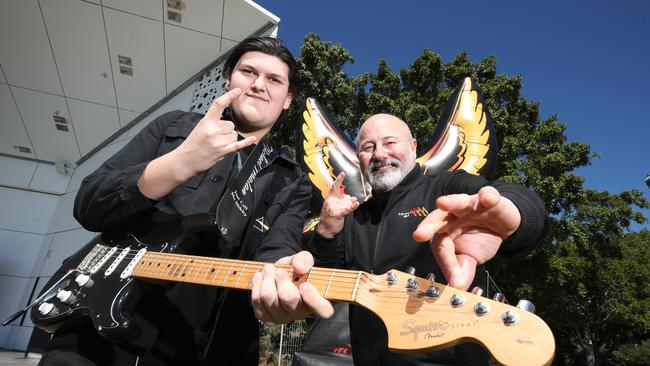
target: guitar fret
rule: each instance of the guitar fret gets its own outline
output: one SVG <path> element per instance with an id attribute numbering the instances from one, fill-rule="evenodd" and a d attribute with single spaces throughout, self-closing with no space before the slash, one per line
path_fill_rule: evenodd
<path id="1" fill-rule="evenodd" d="M 230 274 L 230 272 L 232 269 L 234 265 L 234 263 L 231 263 L 231 265 L 227 272 L 226 273 L 220 286 L 223 287 L 227 279 Z"/>
<path id="2" fill-rule="evenodd" d="M 356 295 L 359 283 L 362 273 L 363 272 L 359 271 L 354 285 L 352 295 L 350 300 L 355 301 L 356 301 Z"/>
<path id="3" fill-rule="evenodd" d="M 211 279 L 210 284 L 211 286 L 213 282 L 216 278 L 217 279 L 219 271 L 220 271 L 223 265 L 223 261 L 221 261 L 219 267 L 216 271 L 214 275 L 212 281 Z"/>
<path id="4" fill-rule="evenodd" d="M 197 265 L 197 268 L 195 269 L 194 276 L 192 278 L 191 282 L 193 282 L 194 284 L 196 276 L 199 272 L 200 265 Z"/>
<path id="5" fill-rule="evenodd" d="M 333 269 L 326 287 L 323 297 L 326 298 L 333 278 L 336 271 L 336 269 Z"/>
<path id="6" fill-rule="evenodd" d="M 263 266 L 262 264 L 259 264 L 257 267 L 256 271 L 251 275 L 251 279 L 250 280 L 247 288 L 250 289 L 253 287 L 253 283 L 254 277 L 255 274 L 261 272 L 261 270 Z"/>
<path id="7" fill-rule="evenodd" d="M 247 263 L 248 262 L 244 262 L 244 266 L 243 267 L 240 271 L 239 275 L 233 284 L 233 287 L 237 287 L 236 286 L 238 282 L 245 270 Z"/>

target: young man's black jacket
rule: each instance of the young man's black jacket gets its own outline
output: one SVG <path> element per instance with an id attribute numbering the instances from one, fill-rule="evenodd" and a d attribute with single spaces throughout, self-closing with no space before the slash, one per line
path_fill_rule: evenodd
<path id="1" fill-rule="evenodd" d="M 357 210 L 346 218 L 343 231 L 330 240 L 315 234 L 310 244 L 310 248 L 316 260 L 316 265 L 349 269 L 381 274 L 393 269 L 404 271 L 409 266 L 416 268 L 416 275 L 426 277 L 429 272 L 434 273 L 438 282 L 445 283 L 445 279 L 432 254 L 430 247 L 427 243 L 417 243 L 412 238 L 412 234 L 425 216 L 436 208 L 436 199 L 440 196 L 457 193 L 475 194 L 484 185 L 491 185 L 497 188 L 501 195 L 510 199 L 519 209 L 522 220 L 519 229 L 503 242 L 497 254 L 519 258 L 524 257 L 544 240 L 547 230 L 546 212 L 540 199 L 535 193 L 522 186 L 495 182 L 490 183 L 481 177 L 469 174 L 463 171 L 444 172 L 431 176 L 422 174 L 418 164 L 393 191 L 386 203 L 375 196 L 361 204 Z M 379 318 L 368 310 L 359 306 L 350 306 L 350 325 L 354 365 L 479 365 L 488 363 L 487 354 L 479 346 L 468 344 L 437 352 L 413 355 L 396 354 L 388 351 L 386 330 Z M 473 285 L 485 288 L 485 273 L 479 266 Z"/>
<path id="2" fill-rule="evenodd" d="M 160 116 L 148 125 L 123 148 L 83 180 L 74 204 L 74 217 L 88 230 L 100 232 L 124 231 L 130 228 L 141 230 L 172 216 L 177 217 L 199 214 L 213 214 L 231 176 L 236 174 L 237 156 L 231 153 L 207 171 L 190 179 L 159 200 L 150 200 L 139 191 L 136 182 L 150 161 L 173 150 L 183 142 L 203 116 L 199 114 L 174 111 Z M 248 292 L 220 289 L 206 286 L 178 284 L 163 293 L 154 292 L 145 297 L 138 309 L 139 317 L 146 320 L 150 327 L 127 349 L 142 353 L 147 357 L 175 364 L 200 362 L 213 365 L 258 365 L 258 321 L 254 318 Z M 183 248 L 183 252 L 196 255 L 273 262 L 279 258 L 299 252 L 302 233 L 310 198 L 310 184 L 298 164 L 285 154 L 281 153 L 260 170 L 254 182 L 254 206 L 244 231 L 235 243 L 225 241 L 215 229 L 201 234 L 198 240 Z M 70 348 L 85 353 L 99 347 L 86 345 L 80 334 L 93 334 L 72 329 L 56 333 L 51 347 Z M 246 158 L 253 148 L 240 152 Z M 216 327 L 214 321 L 216 313 L 220 313 Z M 213 339 L 209 340 L 212 329 L 216 329 Z M 223 119 L 233 120 L 231 114 Z"/>

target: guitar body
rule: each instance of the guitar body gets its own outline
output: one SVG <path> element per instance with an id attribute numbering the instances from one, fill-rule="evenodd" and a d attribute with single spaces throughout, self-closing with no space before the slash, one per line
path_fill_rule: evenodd
<path id="1" fill-rule="evenodd" d="M 97 236 L 76 253 L 65 261 L 62 266 L 49 281 L 41 294 L 42 298 L 32 307 L 30 315 L 33 323 L 40 328 L 52 333 L 63 325 L 78 318 L 87 317 L 101 336 L 118 343 L 128 343 L 140 335 L 141 327 L 133 318 L 134 309 L 145 294 L 150 291 L 163 291 L 166 287 L 150 285 L 132 277 L 129 268 L 134 266 L 137 258 L 147 252 L 171 253 L 183 247 L 184 242 L 193 240 L 192 235 L 185 235 L 182 226 L 182 222 L 178 220 L 158 225 L 148 232 L 102 234 Z"/>

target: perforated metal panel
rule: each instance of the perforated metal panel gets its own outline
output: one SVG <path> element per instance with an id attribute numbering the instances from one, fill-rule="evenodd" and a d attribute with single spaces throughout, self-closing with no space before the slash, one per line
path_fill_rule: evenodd
<path id="1" fill-rule="evenodd" d="M 210 105 L 215 98 L 225 93 L 224 87 L 226 80 L 222 75 L 223 63 L 222 63 L 204 74 L 197 83 L 192 98 L 190 109 L 191 112 L 206 113 Z"/>

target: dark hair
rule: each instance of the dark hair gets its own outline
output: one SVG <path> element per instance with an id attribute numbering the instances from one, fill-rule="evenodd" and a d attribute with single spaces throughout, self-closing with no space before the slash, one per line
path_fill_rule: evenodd
<path id="1" fill-rule="evenodd" d="M 296 60 L 283 42 L 277 38 L 269 37 L 249 37 L 238 44 L 232 51 L 225 63 L 222 74 L 228 80 L 242 55 L 246 53 L 255 51 L 278 57 L 281 60 L 288 65 L 289 71 L 288 75 L 289 81 L 289 90 L 295 97 L 299 89 L 299 84 L 297 66 Z"/>

